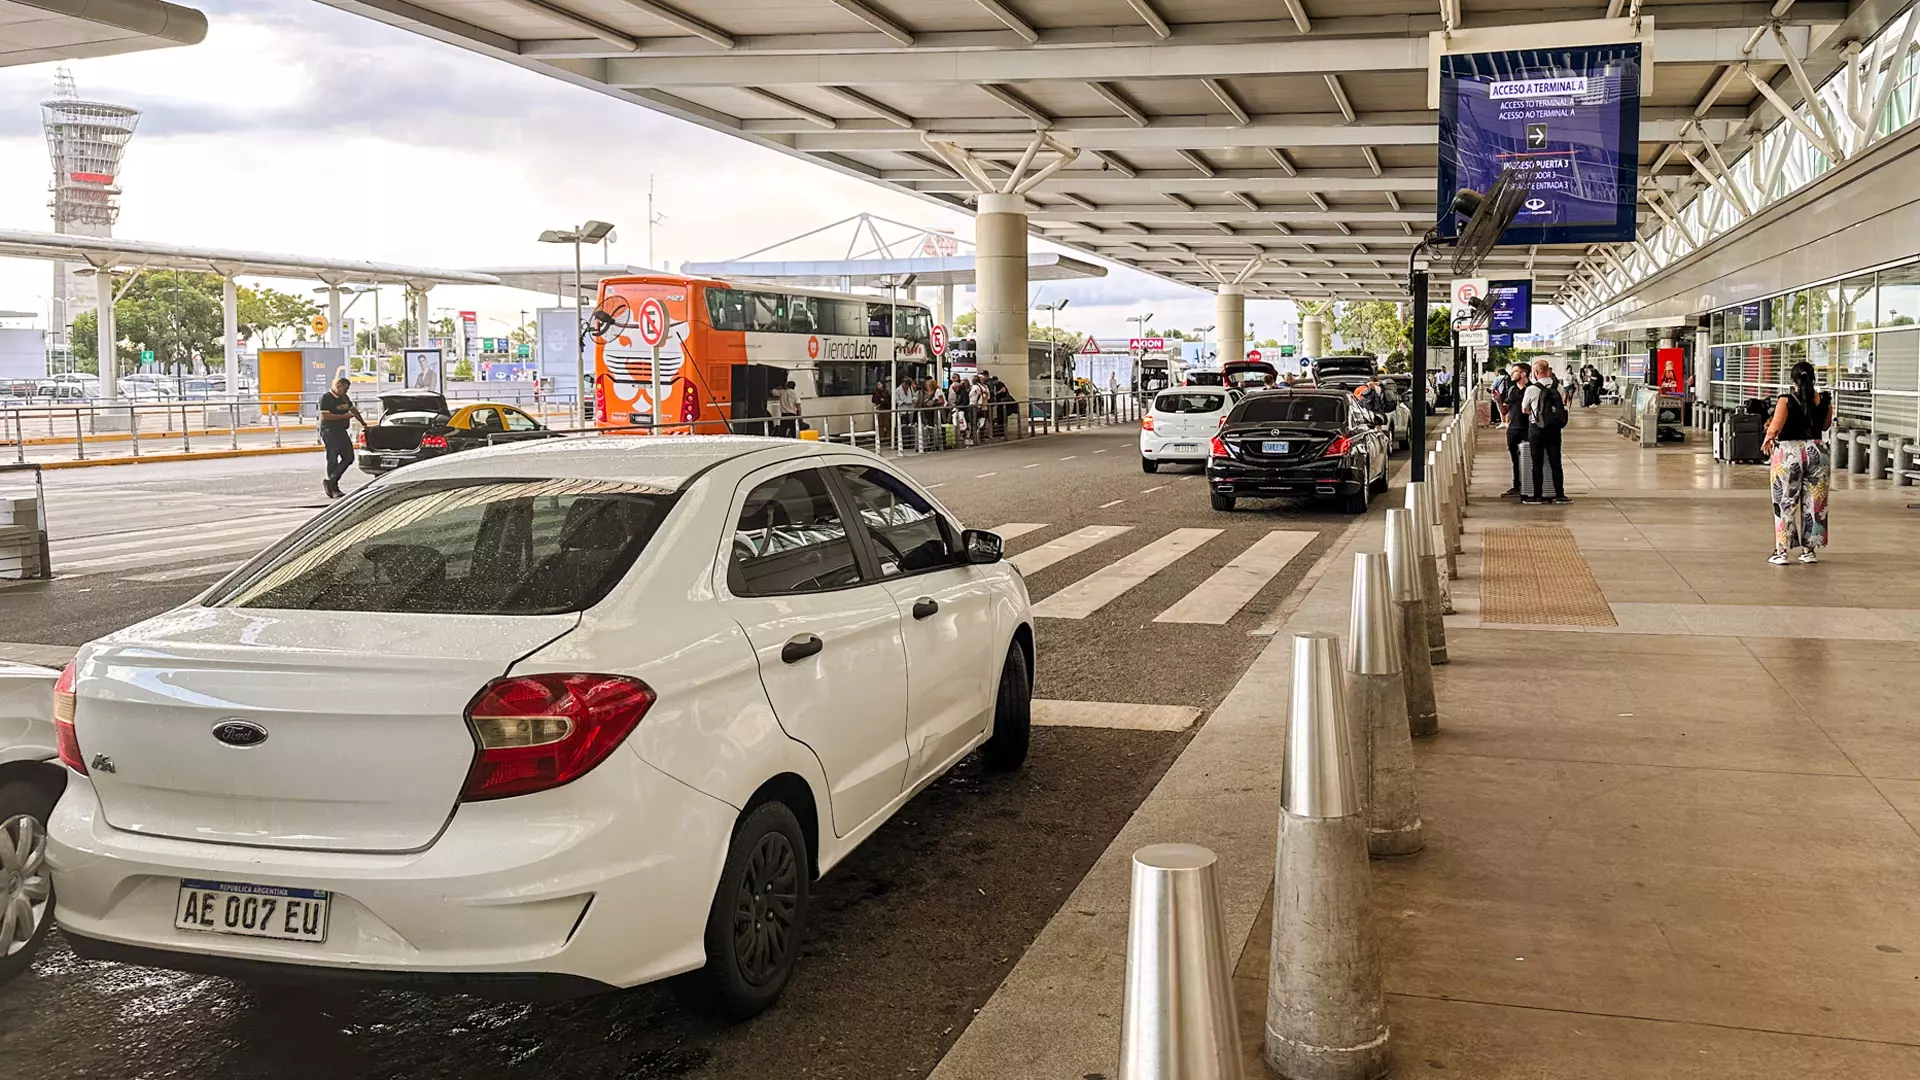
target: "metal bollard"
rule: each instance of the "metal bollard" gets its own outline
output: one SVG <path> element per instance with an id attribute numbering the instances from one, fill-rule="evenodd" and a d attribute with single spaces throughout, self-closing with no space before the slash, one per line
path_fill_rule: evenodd
<path id="1" fill-rule="evenodd" d="M 1395 627 L 1400 636 L 1403 677 L 1411 737 L 1434 735 L 1440 728 L 1431 670 L 1431 653 L 1426 634 L 1422 582 L 1414 533 L 1414 512 L 1403 509 L 1387 511 L 1386 538 L 1390 586 L 1396 612 Z"/>
<path id="2" fill-rule="evenodd" d="M 1383 553 L 1355 553 L 1345 683 L 1348 714 L 1356 746 L 1362 748 L 1356 760 L 1365 764 L 1355 772 L 1367 811 L 1368 854 L 1376 857 L 1410 855 L 1423 847 L 1422 825 L 1418 812 L 1400 639 L 1395 623 L 1387 556 Z"/>
<path id="3" fill-rule="evenodd" d="M 1294 636 L 1286 766 L 1283 771 L 1273 902 L 1272 940 L 1264 1046 L 1266 1063 L 1284 1080 L 1371 1080 L 1386 1075 L 1391 1063 L 1385 1011 L 1383 965 L 1372 917 L 1366 826 L 1349 749 L 1337 637 L 1315 632 Z"/>
<path id="4" fill-rule="evenodd" d="M 1123 1014 L 1120 1080 L 1239 1080 L 1243 1077 L 1228 946 L 1215 872 L 1217 857 L 1211 850 L 1195 845 L 1171 843 L 1146 846 L 1134 852 Z"/>
<path id="5" fill-rule="evenodd" d="M 1452 576 L 1458 573 L 1454 561 L 1454 547 L 1451 537 L 1458 527 L 1456 516 L 1458 507 L 1450 471 L 1444 466 L 1442 453 L 1428 452 L 1428 475 L 1435 479 L 1429 486 L 1436 510 L 1435 523 L 1440 529 L 1440 540 L 1432 544 L 1437 559 L 1444 564 L 1439 568 L 1445 576 Z"/>
<path id="6" fill-rule="evenodd" d="M 1438 550 L 1432 539 L 1431 526 L 1437 522 L 1431 488 L 1424 481 L 1407 484 L 1406 508 L 1414 513 L 1413 545 L 1417 556 L 1416 570 L 1420 576 L 1425 628 L 1432 664 L 1441 665 L 1448 662 L 1439 586 Z"/>

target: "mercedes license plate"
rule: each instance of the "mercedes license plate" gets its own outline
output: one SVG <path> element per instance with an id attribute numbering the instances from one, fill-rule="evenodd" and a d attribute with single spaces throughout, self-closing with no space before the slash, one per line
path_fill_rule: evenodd
<path id="1" fill-rule="evenodd" d="M 223 934 L 320 943 L 326 940 L 331 893 L 316 890 L 190 879 L 182 879 L 178 893 L 175 925 L 177 929 Z"/>
<path id="2" fill-rule="evenodd" d="M 1290 441 L 1264 441 L 1261 445 L 1263 454 L 1286 454 L 1290 452 Z"/>

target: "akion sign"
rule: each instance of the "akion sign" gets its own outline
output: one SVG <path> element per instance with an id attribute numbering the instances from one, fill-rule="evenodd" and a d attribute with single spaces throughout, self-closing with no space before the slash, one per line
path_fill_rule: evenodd
<path id="1" fill-rule="evenodd" d="M 1549 97 L 1581 96 L 1588 93 L 1588 79 L 1584 76 L 1496 82 L 1488 84 L 1488 97 L 1495 101 Z"/>

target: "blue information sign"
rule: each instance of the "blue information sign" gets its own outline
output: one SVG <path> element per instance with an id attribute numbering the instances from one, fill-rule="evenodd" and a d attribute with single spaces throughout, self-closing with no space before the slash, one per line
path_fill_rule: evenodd
<path id="1" fill-rule="evenodd" d="M 1441 58 L 1441 119 L 1439 135 L 1439 177 L 1440 235 L 1456 237 L 1460 219 L 1447 210 L 1459 189 L 1487 192 L 1505 168 L 1527 169 L 1532 179 L 1529 195 L 1501 245 L 1632 242 L 1635 238 L 1641 48 L 1637 43 L 1601 46 L 1450 55 Z"/>
<path id="2" fill-rule="evenodd" d="M 1493 280 L 1488 283 L 1489 300 L 1491 307 L 1489 330 L 1496 334 L 1531 333 L 1532 282 L 1529 278 L 1512 280 Z"/>
<path id="3" fill-rule="evenodd" d="M 1509 333 L 1489 332 L 1489 345 L 1493 347 L 1509 347 L 1513 345 L 1513 334 Z"/>

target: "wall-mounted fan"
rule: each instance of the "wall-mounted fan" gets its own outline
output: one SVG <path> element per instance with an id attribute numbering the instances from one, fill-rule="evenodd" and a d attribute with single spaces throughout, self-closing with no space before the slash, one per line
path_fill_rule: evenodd
<path id="1" fill-rule="evenodd" d="M 1467 219 L 1459 231 L 1452 260 L 1452 271 L 1456 277 L 1470 277 L 1502 235 L 1511 225 L 1530 194 L 1532 179 L 1531 170 L 1503 169 L 1486 195 L 1469 189 L 1459 190 L 1451 205 L 1451 211 Z"/>

